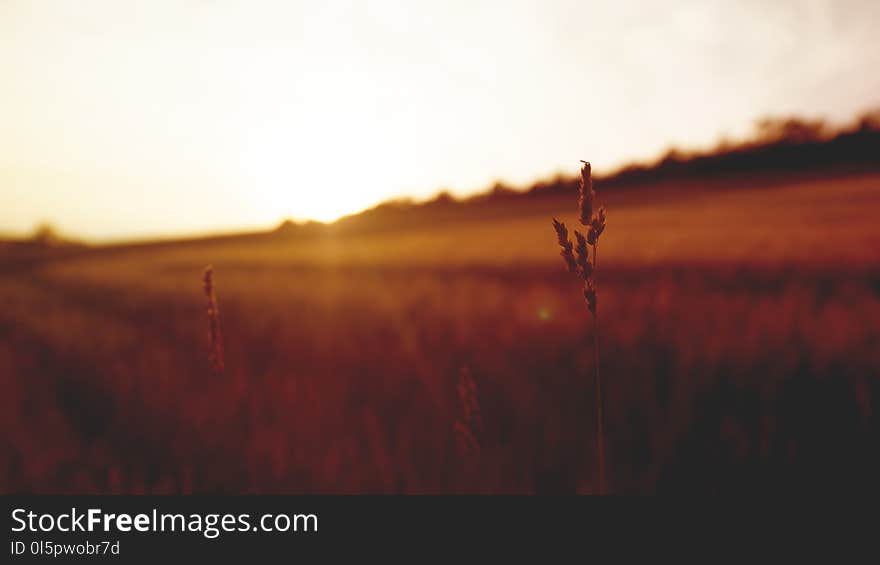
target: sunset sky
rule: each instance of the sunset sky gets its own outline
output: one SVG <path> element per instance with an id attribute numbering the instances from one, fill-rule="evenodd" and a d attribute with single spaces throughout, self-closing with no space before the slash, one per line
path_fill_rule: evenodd
<path id="1" fill-rule="evenodd" d="M 459 195 L 484 189 L 499 179 L 520 187 L 537 178 L 577 170 L 578 159 L 589 158 L 600 173 L 630 160 L 652 158 L 672 144 L 694 147 L 713 143 L 721 135 L 742 136 L 761 115 L 794 113 L 842 122 L 880 103 L 880 1 L 498 1 L 191 1 L 0 1 L 0 234 L 25 234 L 46 220 L 68 234 L 99 240 L 268 227 L 285 218 L 331 220 L 396 196 L 428 197 L 444 187 Z"/>

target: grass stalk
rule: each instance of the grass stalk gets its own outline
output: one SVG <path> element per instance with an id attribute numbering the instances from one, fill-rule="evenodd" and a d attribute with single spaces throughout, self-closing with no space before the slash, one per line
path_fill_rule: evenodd
<path id="1" fill-rule="evenodd" d="M 586 236 L 574 229 L 575 239 L 574 245 L 569 238 L 568 230 L 564 223 L 554 218 L 553 223 L 562 257 L 568 270 L 576 274 L 583 282 L 583 293 L 586 305 L 593 317 L 594 377 L 595 375 L 597 452 L 596 462 L 597 470 L 598 492 L 603 495 L 606 491 L 605 478 L 605 460 L 602 387 L 600 375 L 599 330 L 595 274 L 597 269 L 598 241 L 605 228 L 606 218 L 604 206 L 596 209 L 596 194 L 593 188 L 590 163 L 582 160 L 581 177 L 578 202 L 579 221 L 586 229 Z"/>
<path id="2" fill-rule="evenodd" d="M 215 292 L 213 273 L 214 274 L 213 266 L 210 265 L 205 268 L 203 276 L 203 285 L 207 303 L 207 315 L 209 323 L 209 335 L 210 339 L 209 360 L 213 373 L 218 376 L 223 374 L 224 368 L 224 357 L 221 328 L 218 305 Z"/>
<path id="3" fill-rule="evenodd" d="M 600 495 L 606 493 L 605 484 L 605 461 L 604 438 L 603 407 L 603 398 L 600 371 L 599 340 L 599 322 L 597 309 L 593 310 L 593 318 L 594 372 L 595 380 L 596 410 L 597 445 L 598 487 Z M 593 244 L 593 266 L 595 271 L 597 259 L 597 244 Z"/>

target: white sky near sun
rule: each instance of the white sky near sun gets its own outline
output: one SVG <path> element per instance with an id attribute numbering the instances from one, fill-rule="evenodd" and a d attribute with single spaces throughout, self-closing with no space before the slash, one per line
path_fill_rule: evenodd
<path id="1" fill-rule="evenodd" d="M 652 158 L 671 145 L 694 147 L 712 144 L 722 135 L 743 136 L 760 115 L 797 114 L 843 122 L 880 103 L 880 2 L 872 1 L 515 1 L 236 1 L 0 1 L 0 233 L 25 233 L 44 220 L 64 232 L 98 240 L 272 226 L 284 218 L 331 220 L 396 196 L 427 197 L 444 188 L 458 194 L 484 190 L 498 179 L 517 186 L 560 172 L 576 172 L 578 158 L 590 159 L 599 173 L 634 159 Z"/>

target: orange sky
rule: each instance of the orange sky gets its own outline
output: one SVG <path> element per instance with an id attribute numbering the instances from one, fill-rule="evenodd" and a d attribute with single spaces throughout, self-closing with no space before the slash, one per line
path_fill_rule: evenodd
<path id="1" fill-rule="evenodd" d="M 558 171 L 576 172 L 578 158 L 589 158 L 600 173 L 631 159 L 652 157 L 670 145 L 695 146 L 713 143 L 719 135 L 742 136 L 759 115 L 796 113 L 842 121 L 880 103 L 880 42 L 875 27 L 880 18 L 880 3 L 851 1 L 671 1 L 667 2 L 479 1 L 246 2 L 212 1 L 7 1 L 0 2 L 0 233 L 27 233 L 37 222 L 50 221 L 66 233 L 99 240 L 268 226 L 288 217 L 330 220 L 398 195 L 428 196 L 445 187 L 460 195 L 485 188 L 499 178 L 517 186 Z"/>

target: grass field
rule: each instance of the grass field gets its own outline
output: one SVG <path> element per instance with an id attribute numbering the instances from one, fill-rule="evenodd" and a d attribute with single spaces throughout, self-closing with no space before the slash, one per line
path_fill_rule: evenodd
<path id="1" fill-rule="evenodd" d="M 458 222 L 426 223 L 417 229 L 240 240 L 104 249 L 0 269 L 0 449 L 0 492 L 590 492 L 595 489 L 591 325 L 577 282 L 563 270 L 549 219 L 554 214 L 573 222 L 575 195 L 469 213 Z M 601 193 L 610 219 L 600 247 L 599 302 L 609 478 L 613 492 L 875 489 L 880 465 L 880 297 L 880 174 L 642 187 Z M 459 410 L 455 384 L 462 367 L 472 371 L 485 424 L 480 457 L 461 457 L 451 429 Z M 225 345 L 226 372 L 218 377 L 210 373 L 202 269 L 213 263 Z"/>

